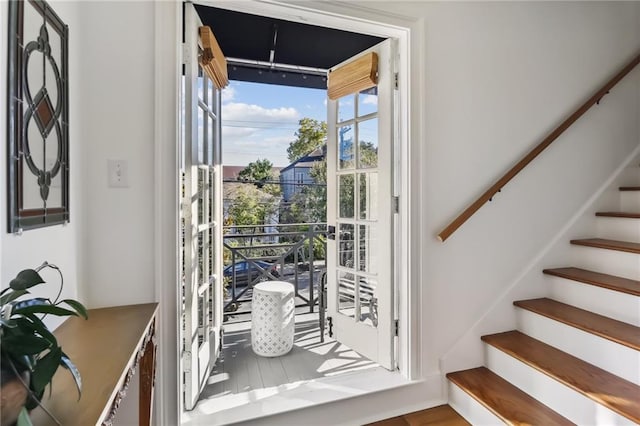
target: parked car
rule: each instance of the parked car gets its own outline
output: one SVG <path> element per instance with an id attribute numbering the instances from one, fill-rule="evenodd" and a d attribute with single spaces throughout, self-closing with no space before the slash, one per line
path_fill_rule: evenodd
<path id="1" fill-rule="evenodd" d="M 235 283 L 236 287 L 247 286 L 249 282 L 255 283 L 261 281 L 267 280 L 271 278 L 271 276 L 278 278 L 280 274 L 277 269 L 277 264 L 274 264 L 259 260 L 251 261 L 241 260 L 224 268 L 223 273 L 224 277 L 229 279 L 230 284 L 234 278 L 234 268 L 235 270 Z"/>

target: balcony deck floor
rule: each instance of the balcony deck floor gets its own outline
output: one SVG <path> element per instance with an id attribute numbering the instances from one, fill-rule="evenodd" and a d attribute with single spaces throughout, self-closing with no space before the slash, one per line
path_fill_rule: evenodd
<path id="1" fill-rule="evenodd" d="M 199 405 L 205 400 L 216 399 L 217 405 L 221 407 L 225 406 L 225 400 L 233 406 L 237 406 L 237 400 L 252 400 L 262 392 L 273 392 L 298 382 L 333 376 L 365 369 L 378 367 L 378 365 L 338 342 L 325 336 L 325 341 L 321 342 L 317 319 L 301 321 L 297 318 L 296 323 L 293 349 L 286 355 L 272 358 L 262 357 L 255 354 L 251 347 L 251 338 L 250 323 L 234 324 L 231 331 L 226 330 L 222 353 L 201 395 Z M 304 315 L 308 318 L 312 315 Z"/>

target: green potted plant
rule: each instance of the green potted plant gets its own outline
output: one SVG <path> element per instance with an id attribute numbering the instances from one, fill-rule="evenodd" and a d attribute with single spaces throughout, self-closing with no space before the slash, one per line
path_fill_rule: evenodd
<path id="1" fill-rule="evenodd" d="M 76 383 L 79 397 L 81 393 L 81 380 L 80 373 L 60 346 L 55 337 L 42 320 L 48 315 L 63 317 L 68 316 L 78 316 L 88 319 L 85 307 L 74 299 L 60 299 L 64 283 L 62 274 L 57 266 L 45 262 L 36 269 L 27 269 L 20 272 L 0 294 L 0 368 L 2 372 L 2 405 L 1 409 L 2 425 L 17 422 L 17 426 L 30 425 L 28 411 L 39 405 L 46 388 L 50 383 L 57 369 L 61 366 L 69 371 Z M 38 272 L 44 268 L 56 269 L 60 276 L 60 288 L 55 300 L 39 297 L 30 297 L 30 290 L 45 282 Z M 51 416 L 43 405 L 44 410 Z M 20 394 L 24 395 L 21 401 Z"/>

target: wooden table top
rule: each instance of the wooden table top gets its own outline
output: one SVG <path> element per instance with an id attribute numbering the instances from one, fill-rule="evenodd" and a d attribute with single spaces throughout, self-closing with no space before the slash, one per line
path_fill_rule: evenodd
<path id="1" fill-rule="evenodd" d="M 157 311 L 157 303 L 144 304 L 92 309 L 88 311 L 88 321 L 78 317 L 68 318 L 54 333 L 60 345 L 79 370 L 82 378 L 82 395 L 79 401 L 75 384 L 71 375 L 66 369 L 60 367 L 53 379 L 53 391 L 50 399 L 48 388 L 42 402 L 64 426 L 78 425 L 83 426 L 99 424 L 108 416 L 112 402 L 123 384 L 128 370 L 133 364 L 150 325 Z M 46 425 L 55 425 L 54 421 L 38 406 L 31 414 L 32 421 L 35 426 Z"/>

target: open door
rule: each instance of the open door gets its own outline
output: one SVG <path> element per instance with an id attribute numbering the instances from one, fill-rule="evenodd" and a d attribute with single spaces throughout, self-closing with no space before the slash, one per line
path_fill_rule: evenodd
<path id="1" fill-rule="evenodd" d="M 183 299 L 179 305 L 181 322 L 180 327 L 182 350 L 180 362 L 183 374 L 184 409 L 189 410 L 194 408 L 220 351 L 222 334 L 223 304 L 221 208 L 222 176 L 220 134 L 221 130 L 221 92 L 203 69 L 198 61 L 202 51 L 199 34 L 200 20 L 192 4 L 185 2 L 185 29 L 183 93 L 183 128 L 180 154 L 182 170 L 181 195 L 182 248 L 180 254 Z"/>
<path id="2" fill-rule="evenodd" d="M 331 69 L 329 76 L 327 171 L 327 218 L 329 229 L 327 264 L 327 304 L 330 329 L 337 340 L 387 369 L 394 369 L 396 324 L 394 308 L 393 237 L 395 206 L 393 190 L 393 113 L 395 79 L 391 40 L 387 40 Z"/>

